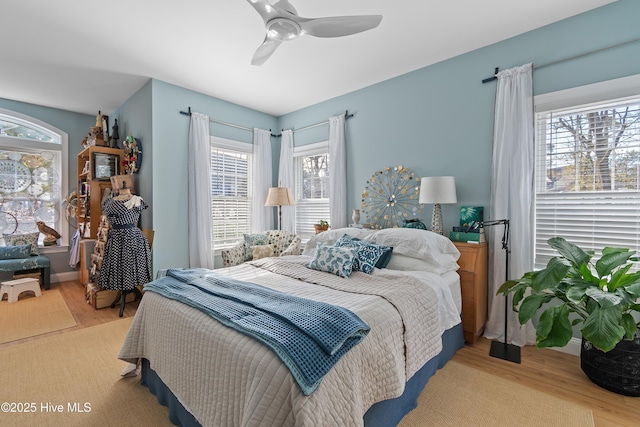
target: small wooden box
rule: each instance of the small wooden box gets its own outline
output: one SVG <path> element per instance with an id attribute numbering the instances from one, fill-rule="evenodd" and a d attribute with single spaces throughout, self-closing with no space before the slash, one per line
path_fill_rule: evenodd
<path id="1" fill-rule="evenodd" d="M 118 291 L 101 289 L 94 284 L 90 282 L 86 284 L 86 295 L 87 303 L 91 304 L 96 309 L 100 309 L 110 307 L 117 295 Z M 126 298 L 126 302 L 131 302 L 135 300 L 135 293 L 129 293 Z M 139 284 L 138 288 L 141 292 L 143 286 Z"/>

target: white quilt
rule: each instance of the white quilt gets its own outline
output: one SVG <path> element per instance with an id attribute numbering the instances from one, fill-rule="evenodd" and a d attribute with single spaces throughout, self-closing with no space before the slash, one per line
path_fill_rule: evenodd
<path id="1" fill-rule="evenodd" d="M 120 359 L 134 363 L 140 358 L 147 358 L 158 375 L 203 426 L 318 426 L 322 425 L 363 426 L 363 414 L 374 403 L 401 395 L 406 382 L 421 367 L 441 350 L 441 330 L 436 293 L 413 277 L 378 277 L 356 272 L 348 279 L 309 269 L 293 256 L 287 260 L 269 258 L 218 271 L 240 279 L 256 283 L 303 297 L 335 304 L 350 309 L 372 328 L 365 339 L 344 356 L 324 378 L 316 391 L 308 397 L 303 395 L 288 370 L 271 350 L 254 340 L 226 327 L 195 309 L 151 292 L 145 293 L 119 355 Z"/>

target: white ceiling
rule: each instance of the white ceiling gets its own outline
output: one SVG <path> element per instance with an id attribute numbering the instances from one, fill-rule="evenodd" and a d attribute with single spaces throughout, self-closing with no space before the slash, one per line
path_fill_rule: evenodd
<path id="1" fill-rule="evenodd" d="M 0 97 L 93 115 L 99 110 L 109 115 L 151 78 L 157 79 L 277 116 L 341 95 L 499 41 L 612 2 L 608 0 L 461 0 L 454 1 L 390 0 L 290 0 L 302 17 L 370 14 L 383 14 L 382 22 L 376 29 L 343 38 L 323 39 L 305 36 L 283 44 L 264 65 L 257 67 L 250 64 L 253 53 L 264 39 L 264 22 L 247 0 L 113 0 L 102 2 L 79 0 L 22 0 L 3 3 L 0 27 Z"/>

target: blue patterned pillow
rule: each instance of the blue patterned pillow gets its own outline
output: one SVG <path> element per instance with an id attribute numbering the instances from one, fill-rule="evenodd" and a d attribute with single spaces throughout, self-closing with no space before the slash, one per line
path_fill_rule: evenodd
<path id="1" fill-rule="evenodd" d="M 319 244 L 316 249 L 315 255 L 311 262 L 308 265 L 309 268 L 321 271 L 332 273 L 345 278 L 350 277 L 355 256 L 356 248 L 329 246 L 323 244 Z"/>
<path id="2" fill-rule="evenodd" d="M 251 246 L 255 246 L 264 245 L 268 244 L 269 237 L 265 234 L 244 234 L 245 257 L 245 261 L 249 261 L 253 259 L 252 251 Z"/>
<path id="3" fill-rule="evenodd" d="M 340 247 L 352 247 L 356 249 L 355 258 L 353 268 L 354 271 L 362 271 L 370 275 L 374 267 L 383 268 L 387 265 L 390 259 L 392 247 L 377 245 L 357 239 L 356 239 L 346 234 L 336 241 L 335 246 Z"/>
<path id="4" fill-rule="evenodd" d="M 39 255 L 38 247 L 38 243 L 37 243 L 40 232 L 34 232 L 36 233 L 22 234 L 3 234 L 3 237 L 7 246 L 12 246 L 31 245 L 31 255 Z"/>
<path id="5" fill-rule="evenodd" d="M 26 245 L 10 246 L 0 246 L 0 260 L 11 259 L 20 259 L 29 258 L 31 254 L 31 244 L 24 244 Z"/>

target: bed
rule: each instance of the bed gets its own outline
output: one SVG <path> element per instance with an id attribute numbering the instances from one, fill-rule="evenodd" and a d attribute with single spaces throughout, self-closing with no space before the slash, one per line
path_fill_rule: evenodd
<path id="1" fill-rule="evenodd" d="M 416 404 L 416 400 L 429 378 L 450 359 L 463 342 L 459 277 L 456 272 L 459 253 L 453 244 L 444 237 L 427 231 L 411 229 L 393 229 L 373 231 L 348 228 L 320 233 L 307 242 L 303 255 L 259 259 L 233 267 L 198 273 L 206 280 L 222 275 L 298 297 L 348 309 L 369 327 L 366 337 L 340 357 L 312 391 L 304 391 L 297 378 L 269 346 L 221 323 L 198 309 L 154 291 L 154 283 L 167 279 L 161 277 L 148 286 L 119 355 L 121 360 L 142 364 L 142 383 L 156 395 L 160 403 L 169 406 L 171 421 L 178 425 L 231 426 L 307 426 L 330 425 L 375 427 L 396 425 Z M 335 274 L 334 267 L 309 268 L 327 251 L 335 251 L 345 240 L 362 241 L 357 247 L 392 247 L 386 266 L 365 272 L 367 260 L 361 260 L 360 269 L 345 277 Z M 358 248 L 352 250 L 347 242 L 347 253 L 358 254 Z"/>

